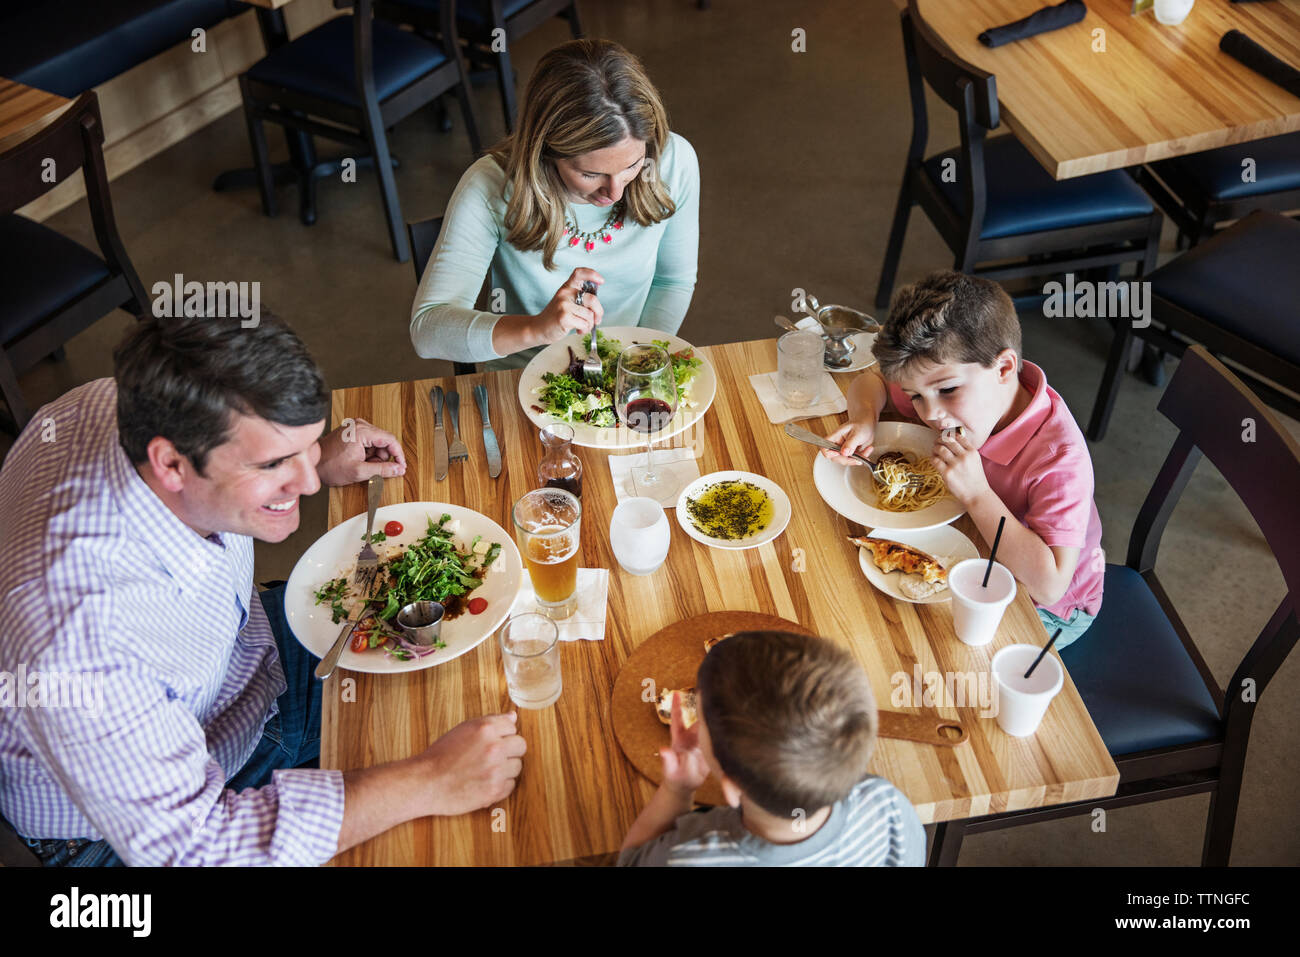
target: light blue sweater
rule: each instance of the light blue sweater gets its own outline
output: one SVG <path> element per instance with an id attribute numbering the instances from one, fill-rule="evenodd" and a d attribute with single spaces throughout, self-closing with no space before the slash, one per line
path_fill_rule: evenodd
<path id="1" fill-rule="evenodd" d="M 628 218 L 607 245 L 598 241 L 593 251 L 562 242 L 556 253 L 554 270 L 544 270 L 541 250 L 521 252 L 505 240 L 506 176 L 491 156 L 480 158 L 463 175 L 448 205 L 442 229 L 420 283 L 412 309 L 410 335 L 418 356 L 466 362 L 489 362 L 489 368 L 522 367 L 541 347 L 502 358 L 492 347 L 492 331 L 500 315 L 473 308 L 485 276 L 491 268 L 491 289 L 504 291 L 504 314 L 539 315 L 576 266 L 594 268 L 606 280 L 599 293 L 604 326 L 644 326 L 675 333 L 684 319 L 693 293 L 697 273 L 699 168 L 695 152 L 687 140 L 672 133 L 657 169 L 677 209 L 670 218 L 646 228 Z M 570 203 L 568 216 L 585 232 L 599 229 L 609 216 L 609 207 Z"/>

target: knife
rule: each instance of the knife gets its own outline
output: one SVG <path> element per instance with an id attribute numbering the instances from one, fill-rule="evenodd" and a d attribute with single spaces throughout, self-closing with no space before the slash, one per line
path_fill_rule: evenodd
<path id="1" fill-rule="evenodd" d="M 498 477 L 502 470 L 502 462 L 498 442 L 490 422 L 488 392 L 485 386 L 480 384 L 474 387 L 474 397 L 483 421 L 483 438 L 487 456 L 489 476 L 494 479 Z"/>
<path id="2" fill-rule="evenodd" d="M 434 447 L 434 477 L 436 481 L 441 481 L 446 478 L 448 470 L 448 451 L 446 434 L 442 418 L 443 400 L 443 389 L 436 386 L 431 390 L 430 395 L 435 414 Z"/>

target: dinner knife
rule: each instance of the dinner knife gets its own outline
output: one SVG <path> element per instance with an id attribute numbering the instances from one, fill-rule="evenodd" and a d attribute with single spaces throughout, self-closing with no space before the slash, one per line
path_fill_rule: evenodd
<path id="1" fill-rule="evenodd" d="M 474 397 L 483 422 L 483 438 L 487 456 L 489 476 L 494 479 L 498 477 L 502 470 L 502 462 L 498 442 L 490 421 L 488 392 L 485 386 L 480 384 L 474 387 Z"/>
<path id="2" fill-rule="evenodd" d="M 441 481 L 446 478 L 448 470 L 448 451 L 447 440 L 442 417 L 443 403 L 443 391 L 441 387 L 436 386 L 431 390 L 430 395 L 435 414 L 434 447 L 434 477 L 436 481 Z"/>

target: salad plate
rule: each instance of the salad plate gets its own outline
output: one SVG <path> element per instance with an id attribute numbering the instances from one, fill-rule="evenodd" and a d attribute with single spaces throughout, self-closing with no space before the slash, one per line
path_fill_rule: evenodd
<path id="1" fill-rule="evenodd" d="M 476 615 L 467 610 L 443 624 L 440 638 L 446 646 L 424 656 L 402 661 L 376 647 L 359 653 L 345 647 L 337 666 L 354 672 L 387 673 L 414 671 L 441 664 L 474 649 L 504 622 L 521 587 L 524 571 L 521 557 L 512 536 L 490 518 L 461 506 L 432 502 L 415 502 L 386 505 L 376 510 L 376 531 L 395 521 L 401 524 L 402 532 L 375 545 L 382 562 L 394 558 L 427 534 L 430 521 L 437 524 L 445 514 L 451 516 L 445 527 L 452 532 L 457 551 L 470 552 L 476 535 L 489 544 L 501 543 L 500 552 L 484 574 L 482 583 L 465 597 L 486 600 L 486 607 Z M 363 512 L 329 530 L 300 557 L 285 586 L 285 613 L 289 626 L 300 643 L 315 656 L 323 657 L 336 639 L 344 622 L 335 623 L 330 602 L 318 603 L 316 592 L 336 578 L 351 576 L 365 533 L 366 516 Z"/>
<path id="2" fill-rule="evenodd" d="M 568 422 L 574 429 L 573 445 L 602 449 L 645 449 L 647 435 L 619 425 L 585 421 L 582 416 L 613 404 L 613 384 L 619 351 L 635 344 L 668 342 L 668 351 L 675 356 L 688 351 L 691 359 L 679 358 L 675 363 L 681 392 L 677 410 L 668 425 L 653 437 L 656 442 L 670 438 L 690 428 L 702 418 L 714 400 L 717 384 L 714 369 L 690 344 L 678 336 L 650 328 L 600 326 L 598 342 L 608 384 L 608 396 L 586 399 L 564 388 L 547 392 L 546 374 L 562 374 L 571 364 L 570 352 L 580 361 L 588 355 L 583 335 L 571 334 L 548 346 L 534 357 L 523 370 L 518 387 L 519 401 L 527 417 L 539 430 L 557 421 Z M 561 401 L 550 398 L 558 394 Z"/>

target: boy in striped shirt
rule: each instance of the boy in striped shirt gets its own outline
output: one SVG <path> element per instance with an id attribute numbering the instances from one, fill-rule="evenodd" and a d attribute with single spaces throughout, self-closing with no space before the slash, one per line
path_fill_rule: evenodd
<path id="1" fill-rule="evenodd" d="M 924 864 L 925 836 L 916 812 L 899 790 L 882 778 L 863 775 L 876 741 L 877 711 L 868 677 L 847 652 L 826 639 L 766 630 L 736 634 L 714 646 L 697 672 L 699 721 L 685 728 L 678 694 L 673 696 L 672 745 L 662 750 L 664 782 L 629 830 L 619 860 L 619 865 L 734 866 L 891 866 Z M 712 772 L 718 778 L 727 806 L 692 812 L 694 793 Z"/>

